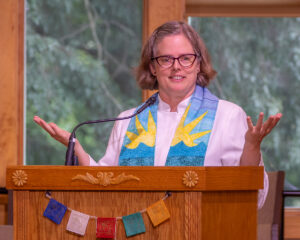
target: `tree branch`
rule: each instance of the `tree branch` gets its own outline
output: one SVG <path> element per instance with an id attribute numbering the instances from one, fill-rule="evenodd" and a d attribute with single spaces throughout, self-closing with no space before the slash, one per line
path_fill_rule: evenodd
<path id="1" fill-rule="evenodd" d="M 103 51 L 102 46 L 99 39 L 97 35 L 96 26 L 96 22 L 91 10 L 89 0 L 84 0 L 86 10 L 88 15 L 90 26 L 90 27 L 94 41 L 95 41 L 97 49 L 97 56 L 99 61 L 102 61 L 102 53 Z M 103 81 L 100 81 L 100 84 L 104 92 L 107 96 L 115 105 L 117 107 L 118 111 L 120 111 L 122 110 L 122 106 L 118 101 L 110 92 Z"/>
<path id="2" fill-rule="evenodd" d="M 122 31 L 126 33 L 130 36 L 132 37 L 136 37 L 136 36 L 135 32 L 131 30 L 131 29 L 124 25 L 119 22 L 115 21 L 116 20 L 113 20 L 109 21 L 110 23 L 116 26 L 122 30 Z"/>
<path id="3" fill-rule="evenodd" d="M 89 0 L 84 0 L 86 10 L 88 15 L 90 28 L 92 33 L 93 38 L 96 44 L 98 56 L 99 61 L 100 60 L 102 60 L 102 46 L 97 35 L 96 27 L 96 23 L 92 13 L 90 9 L 90 4 Z"/>
<path id="4" fill-rule="evenodd" d="M 59 41 L 63 41 L 69 38 L 72 38 L 81 33 L 85 31 L 89 26 L 89 24 L 84 24 L 82 25 L 77 29 L 76 30 L 65 35 L 60 38 Z"/>

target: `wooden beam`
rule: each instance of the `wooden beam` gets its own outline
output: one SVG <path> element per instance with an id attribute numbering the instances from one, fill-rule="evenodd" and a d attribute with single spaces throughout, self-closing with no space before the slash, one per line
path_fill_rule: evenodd
<path id="1" fill-rule="evenodd" d="M 256 6 L 263 5 L 274 6 L 281 5 L 290 6 L 299 5 L 300 1 L 298 0 L 283 0 L 285 1 L 279 0 L 186 0 L 186 5 L 216 5 L 214 6 L 223 5 L 231 6 L 234 5 L 258 5 Z"/>
<path id="2" fill-rule="evenodd" d="M 278 0 L 217 0 L 186 0 L 186 16 L 199 17 L 293 17 L 300 16 L 300 0 L 284 0 L 286 1 Z"/>
<path id="3" fill-rule="evenodd" d="M 216 191 L 221 189 L 231 191 L 242 190 L 255 190 L 263 188 L 263 167 L 244 167 L 177 167 L 149 167 L 151 166 L 143 167 L 121 166 L 107 167 L 73 166 L 12 166 L 7 168 L 7 189 L 22 190 L 80 190 L 84 187 L 85 190 L 99 190 L 110 191 L 121 190 L 148 191 L 152 190 L 167 191 Z M 196 186 L 190 187 L 183 183 L 183 179 L 189 171 L 193 171 L 198 178 Z"/>
<path id="4" fill-rule="evenodd" d="M 186 6 L 186 15 L 193 17 L 300 17 L 300 4 L 296 5 L 266 5 L 258 4 L 260 5 L 251 4 L 247 5 L 243 4 L 228 5 L 224 4 L 217 5 L 213 4 L 192 4 Z"/>
<path id="5" fill-rule="evenodd" d="M 24 0 L 7 0 L 5 1 L 0 1 L 0 7 L 1 11 L 0 18 L 0 44 L 1 48 L 0 61 L 0 87 L 1 91 L 0 98 L 0 130 L 1 134 L 0 141 L 0 154 L 1 158 L 0 181 L 0 187 L 5 187 L 5 176 L 6 166 L 9 165 L 22 164 L 23 158 L 23 111 L 24 85 L 23 86 L 24 63 Z"/>
<path id="6" fill-rule="evenodd" d="M 168 21 L 175 20 L 184 20 L 185 8 L 185 0 L 144 0 L 143 9 L 143 44 L 144 44 L 153 31 L 159 26 L 164 23 Z M 143 91 L 143 101 L 152 95 L 155 91 L 151 91 L 145 90 L 147 91 Z"/>

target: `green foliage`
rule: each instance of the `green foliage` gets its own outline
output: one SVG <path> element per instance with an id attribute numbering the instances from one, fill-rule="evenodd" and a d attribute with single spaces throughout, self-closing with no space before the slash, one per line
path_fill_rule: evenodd
<path id="1" fill-rule="evenodd" d="M 281 170 L 286 170 L 287 188 L 300 188 L 300 158 L 300 122 L 297 116 L 300 111 L 300 99 L 298 93 L 300 85 L 300 48 L 299 44 L 300 36 L 300 18 L 191 18 L 192 25 L 201 35 L 209 50 L 214 66 L 219 74 L 210 87 L 214 93 L 243 107 L 247 114 L 256 122 L 259 112 L 264 112 L 266 116 L 279 112 L 283 113 L 283 117 L 279 124 L 264 141 L 262 147 L 263 157 L 268 171 Z"/>
<path id="2" fill-rule="evenodd" d="M 141 47 L 141 2 L 136 0 L 126 1 L 84 1 L 80 0 L 70 1 L 47 0 L 47 1 L 28 0 L 26 45 L 27 69 L 27 91 L 26 122 L 27 130 L 26 135 L 27 164 L 63 164 L 65 155 L 65 147 L 53 140 L 38 126 L 32 120 L 34 115 L 38 115 L 48 121 L 53 121 L 62 128 L 71 131 L 76 124 L 83 121 L 101 119 L 117 116 L 120 111 L 136 106 L 141 100 L 141 92 L 137 87 L 131 70 L 137 63 Z M 77 137 L 87 151 L 97 159 L 103 155 L 113 123 L 83 127 L 77 131 Z M 93 35 L 92 23 L 95 27 L 96 35 Z"/>

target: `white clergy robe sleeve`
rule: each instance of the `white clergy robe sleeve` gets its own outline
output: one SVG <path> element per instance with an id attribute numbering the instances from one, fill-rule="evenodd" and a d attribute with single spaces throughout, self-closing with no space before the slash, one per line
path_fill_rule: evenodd
<path id="1" fill-rule="evenodd" d="M 246 120 L 247 116 L 241 107 L 228 101 L 220 100 L 217 111 L 213 128 L 209 142 L 206 154 L 204 165 L 207 166 L 240 166 L 240 159 L 243 149 L 245 141 L 245 134 L 248 128 Z M 258 208 L 262 207 L 265 201 L 268 191 L 269 184 L 267 172 L 264 172 L 264 189 L 259 190 L 258 195 Z M 262 157 L 260 160 L 260 166 L 264 165 Z"/>

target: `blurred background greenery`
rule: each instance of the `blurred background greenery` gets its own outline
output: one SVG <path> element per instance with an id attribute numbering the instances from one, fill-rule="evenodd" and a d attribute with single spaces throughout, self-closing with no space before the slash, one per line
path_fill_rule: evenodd
<path id="1" fill-rule="evenodd" d="M 38 115 L 49 122 L 53 121 L 63 128 L 70 131 L 78 122 L 117 116 L 121 111 L 139 105 L 141 101 L 141 92 L 138 88 L 134 78 L 133 69 L 137 65 L 142 45 L 142 0 L 76 0 L 70 1 L 48 0 L 27 0 L 26 33 L 26 83 L 27 87 L 26 120 L 26 164 L 53 164 L 60 165 L 64 163 L 65 147 L 53 140 L 32 121 L 34 115 Z M 189 18 L 189 23 L 200 33 L 211 55 L 213 63 L 218 75 L 209 88 L 219 97 L 233 102 L 239 105 L 256 121 L 259 112 L 263 111 L 267 115 L 283 112 L 283 117 L 278 127 L 264 140 L 262 148 L 264 160 L 268 171 L 282 170 L 286 172 L 286 189 L 300 189 L 300 121 L 297 115 L 300 109 L 298 90 L 300 85 L 300 18 Z M 104 154 L 113 123 L 99 125 L 82 127 L 78 130 L 77 137 L 85 148 L 96 160 Z"/>
<path id="2" fill-rule="evenodd" d="M 210 89 L 221 98 L 235 103 L 241 106 L 250 117 L 256 122 L 259 113 L 264 112 L 266 116 L 280 112 L 284 115 L 278 126 L 262 143 L 262 152 L 267 171 L 285 170 L 285 189 L 296 190 L 300 188 L 300 120 L 297 116 L 300 111 L 300 99 L 299 95 L 300 79 L 300 18 L 190 18 L 189 22 L 203 38 L 211 55 L 213 64 L 218 73 L 217 78 L 212 82 Z M 296 198 L 287 198 L 287 205 L 300 205 L 300 200 Z"/>
<path id="3" fill-rule="evenodd" d="M 64 129 L 71 131 L 76 124 L 83 121 L 101 119 L 117 116 L 121 111 L 138 105 L 141 101 L 141 92 L 136 85 L 132 69 L 137 65 L 141 49 L 142 27 L 142 1 L 136 0 L 101 1 L 83 0 L 64 1 L 56 0 L 27 0 L 27 7 L 26 43 L 27 71 L 26 77 L 27 83 L 26 126 L 26 164 L 55 164 L 60 165 L 64 163 L 66 149 L 48 136 L 32 121 L 34 115 L 38 115 L 49 122 L 54 122 Z M 104 153 L 113 122 L 108 124 L 85 126 L 77 130 L 77 137 L 85 148 L 95 159 L 99 159 Z"/>

